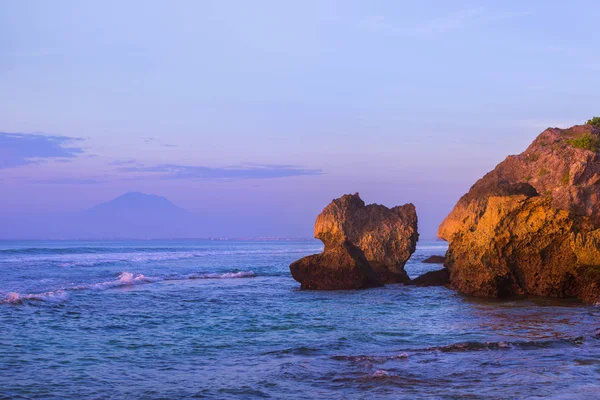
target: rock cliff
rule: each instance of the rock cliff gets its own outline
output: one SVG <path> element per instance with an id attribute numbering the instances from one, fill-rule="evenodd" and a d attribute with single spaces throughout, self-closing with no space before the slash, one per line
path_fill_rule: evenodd
<path id="1" fill-rule="evenodd" d="M 482 215 L 488 197 L 517 194 L 533 195 L 538 193 L 552 198 L 552 206 L 564 210 L 571 211 L 578 215 L 588 216 L 596 226 L 600 226 L 600 156 L 600 128 L 590 125 L 581 125 L 566 129 L 550 128 L 540 134 L 524 152 L 518 155 L 509 156 L 494 169 L 474 184 L 468 193 L 464 195 L 439 227 L 438 236 L 451 243 L 453 233 L 466 229 Z"/>
<path id="2" fill-rule="evenodd" d="M 461 199 L 440 227 L 438 235 L 451 243 L 445 261 L 449 269 L 451 286 L 466 294 L 500 297 L 523 294 L 558 297 L 577 297 L 592 304 L 600 301 L 600 199 L 600 129 L 590 125 L 585 125 L 563 130 L 554 128 L 544 131 L 523 154 L 509 157 L 481 179 Z"/>

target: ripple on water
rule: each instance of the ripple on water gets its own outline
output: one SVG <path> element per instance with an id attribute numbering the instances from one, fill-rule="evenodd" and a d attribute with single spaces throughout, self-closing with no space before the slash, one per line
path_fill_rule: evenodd
<path id="1" fill-rule="evenodd" d="M 600 365 L 600 307 L 584 306 L 575 302 L 532 298 L 507 301 L 493 301 L 465 298 L 446 288 L 419 288 L 396 285 L 356 292 L 303 292 L 289 274 L 289 262 L 315 251 L 315 242 L 257 243 L 160 242 L 152 243 L 119 243 L 119 251 L 105 249 L 102 244 L 79 243 L 85 250 L 54 251 L 51 244 L 41 244 L 39 254 L 29 254 L 32 244 L 23 244 L 19 254 L 8 252 L 5 244 L 0 244 L 0 323 L 0 398 L 189 398 L 198 397 L 226 399 L 266 398 L 383 399 L 412 398 L 599 398 L 597 385 Z M 420 260 L 444 251 L 437 243 L 422 244 L 406 268 L 412 276 L 440 266 L 421 264 Z M 204 254 L 200 257 L 185 258 L 182 252 Z M 88 256 L 90 262 L 103 261 L 101 265 L 84 265 Z"/>

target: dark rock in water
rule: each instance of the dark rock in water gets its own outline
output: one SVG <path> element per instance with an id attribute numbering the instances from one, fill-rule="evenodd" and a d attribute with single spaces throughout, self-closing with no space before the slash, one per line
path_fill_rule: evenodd
<path id="1" fill-rule="evenodd" d="M 554 127 L 541 133 L 523 154 L 509 157 L 481 179 L 462 197 L 440 226 L 438 236 L 450 242 L 445 265 L 449 268 L 451 286 L 463 293 L 480 296 L 499 297 L 526 294 L 556 297 L 576 297 L 588 303 L 600 302 L 600 186 L 600 128 L 586 125 L 563 130 Z"/>
<path id="2" fill-rule="evenodd" d="M 305 257 L 290 264 L 290 270 L 294 279 L 301 283 L 301 289 L 325 290 L 360 289 L 381 286 L 377 275 L 370 265 L 362 251 L 347 241 L 340 245 L 332 245 L 322 253 Z"/>
<path id="3" fill-rule="evenodd" d="M 445 260 L 445 256 L 434 255 L 422 261 L 422 263 L 435 264 L 444 264 Z"/>
<path id="4" fill-rule="evenodd" d="M 422 286 L 443 286 L 447 285 L 450 281 L 450 274 L 448 268 L 444 268 L 436 271 L 431 271 L 421 275 L 410 282 L 411 285 Z"/>
<path id="5" fill-rule="evenodd" d="M 300 282 L 302 288 L 323 289 L 350 289 L 368 287 L 385 283 L 408 283 L 410 280 L 404 269 L 404 265 L 416 249 L 416 243 L 418 239 L 416 210 L 412 204 L 390 208 L 374 204 L 366 206 L 358 194 L 345 195 L 329 204 L 317 218 L 314 231 L 315 237 L 321 240 L 325 246 L 323 254 L 306 257 L 293 263 L 290 267 L 293 278 Z M 348 250 L 349 245 L 360 252 L 361 256 L 355 251 Z"/>

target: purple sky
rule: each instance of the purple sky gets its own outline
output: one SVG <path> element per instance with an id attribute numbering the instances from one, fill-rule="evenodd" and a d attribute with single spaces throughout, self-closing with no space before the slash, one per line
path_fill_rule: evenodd
<path id="1" fill-rule="evenodd" d="M 568 127 L 599 113 L 600 36 L 595 32 L 600 5 L 593 1 L 532 1 L 528 2 L 432 1 L 426 8 L 418 1 L 288 1 L 179 1 L 175 3 L 146 1 L 58 1 L 7 2 L 0 16 L 0 84 L 3 101 L 0 110 L 0 218 L 79 211 L 131 191 L 158 194 L 191 211 L 239 217 L 241 222 L 260 216 L 265 224 L 255 224 L 255 235 L 311 237 L 314 218 L 329 201 L 345 193 L 359 192 L 365 201 L 389 205 L 416 203 L 422 238 L 434 238 L 437 226 L 463 192 L 509 154 L 520 152 L 547 126 Z M 230 220 L 218 232 L 250 232 Z"/>

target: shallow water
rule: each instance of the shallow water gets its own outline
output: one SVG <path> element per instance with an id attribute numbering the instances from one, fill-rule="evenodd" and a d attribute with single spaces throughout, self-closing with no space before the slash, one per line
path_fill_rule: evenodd
<path id="1" fill-rule="evenodd" d="M 360 291 L 317 292 L 301 291 L 289 273 L 289 262 L 321 250 L 320 242 L 277 242 L 133 241 L 129 242 L 0 242 L 0 398 L 208 398 L 231 399 L 266 398 L 396 399 L 401 398 L 565 398 L 600 398 L 600 306 L 585 306 L 575 302 L 540 299 L 497 301 L 466 298 L 446 288 L 420 288 L 395 285 Z M 422 242 L 406 268 L 412 277 L 440 266 L 420 263 L 428 256 L 445 252 L 443 242 Z"/>

